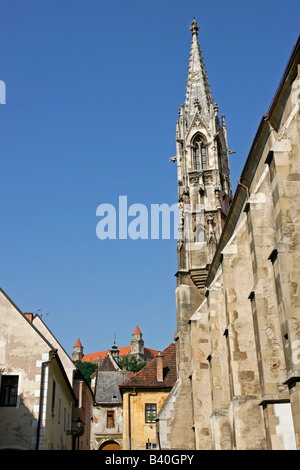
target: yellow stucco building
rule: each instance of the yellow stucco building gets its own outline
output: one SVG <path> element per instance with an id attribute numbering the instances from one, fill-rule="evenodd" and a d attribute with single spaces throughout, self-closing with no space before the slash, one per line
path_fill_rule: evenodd
<path id="1" fill-rule="evenodd" d="M 156 357 L 139 372 L 135 374 L 132 378 L 120 385 L 120 389 L 123 396 L 123 449 L 127 450 L 158 449 L 160 447 L 156 432 L 156 418 L 176 381 L 176 371 L 175 344 L 171 343 L 162 353 L 158 353 Z"/>

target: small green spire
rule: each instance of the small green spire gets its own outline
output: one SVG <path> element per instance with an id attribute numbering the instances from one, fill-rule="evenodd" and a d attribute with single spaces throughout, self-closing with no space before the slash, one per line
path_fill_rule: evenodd
<path id="1" fill-rule="evenodd" d="M 118 349 L 118 347 L 116 343 L 116 333 L 114 336 L 114 342 L 111 349 L 114 350 Z"/>

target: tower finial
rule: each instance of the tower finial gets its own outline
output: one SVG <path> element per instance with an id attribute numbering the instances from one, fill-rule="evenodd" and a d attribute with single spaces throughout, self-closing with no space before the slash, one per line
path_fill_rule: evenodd
<path id="1" fill-rule="evenodd" d="M 197 22 L 194 18 L 190 27 L 191 32 L 192 30 L 192 34 L 194 37 L 194 35 L 198 36 L 199 26 L 198 28 Z"/>

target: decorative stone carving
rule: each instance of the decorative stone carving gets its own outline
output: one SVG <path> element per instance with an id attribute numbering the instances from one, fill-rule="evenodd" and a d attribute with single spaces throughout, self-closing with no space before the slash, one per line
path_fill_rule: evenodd
<path id="1" fill-rule="evenodd" d="M 203 173 L 203 179 L 204 185 L 211 184 L 212 184 L 213 180 L 213 170 L 204 170 Z"/>
<path id="2" fill-rule="evenodd" d="M 201 108 L 202 110 L 199 99 L 195 99 L 194 102 L 194 106 L 195 110 L 199 111 L 200 112 L 201 112 Z M 198 114 L 198 116 L 200 120 L 200 116 Z"/>
<path id="3" fill-rule="evenodd" d="M 219 186 L 218 185 L 215 189 L 215 196 L 216 206 L 217 208 L 221 208 L 222 204 L 221 197 L 221 190 Z"/>
<path id="4" fill-rule="evenodd" d="M 228 177 L 225 175 L 223 178 L 223 190 L 226 196 L 227 195 L 229 194 L 229 188 Z"/>
<path id="5" fill-rule="evenodd" d="M 193 123 L 193 127 L 200 127 L 202 125 L 202 121 L 199 115 L 197 113 L 196 115 Z"/>
<path id="6" fill-rule="evenodd" d="M 215 243 L 215 245 L 217 241 L 215 232 L 214 227 L 215 227 L 214 216 L 212 213 L 208 213 L 207 215 L 206 213 L 207 231 L 207 237 L 208 243 Z"/>
<path id="7" fill-rule="evenodd" d="M 187 188 L 185 188 L 182 193 L 181 198 L 180 198 L 184 205 L 185 204 L 189 204 L 190 200 L 189 191 Z"/>
<path id="8" fill-rule="evenodd" d="M 199 171 L 196 171 L 189 173 L 189 180 L 190 184 L 198 184 L 200 179 L 200 173 Z"/>

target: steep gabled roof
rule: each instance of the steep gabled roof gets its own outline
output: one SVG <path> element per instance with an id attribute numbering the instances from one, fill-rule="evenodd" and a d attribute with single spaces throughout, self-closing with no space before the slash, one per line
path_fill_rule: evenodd
<path id="1" fill-rule="evenodd" d="M 48 340 L 34 325 L 28 318 L 21 310 L 12 300 L 0 286 L 0 292 L 4 297 L 14 308 L 26 322 L 39 336 L 46 344 L 48 348 L 54 352 L 57 350 L 53 346 Z"/>
<path id="2" fill-rule="evenodd" d="M 98 370 L 101 371 L 121 371 L 121 370 L 114 358 L 112 356 L 110 352 L 108 352 Z"/>
<path id="3" fill-rule="evenodd" d="M 57 362 L 59 369 L 66 384 L 71 396 L 75 400 L 76 398 L 72 386 L 68 377 L 66 371 L 60 358 L 58 353 L 58 349 L 52 345 L 48 339 L 42 333 L 33 323 L 33 321 L 29 320 L 27 315 L 24 314 L 20 309 L 10 298 L 4 291 L 1 287 L 0 290 L 0 297 L 3 296 L 20 316 L 20 318 L 25 319 L 26 323 L 39 337 L 46 345 L 49 349 L 49 361 L 42 361 L 42 365 L 52 361 L 53 359 Z"/>
<path id="4" fill-rule="evenodd" d="M 153 358 L 145 367 L 138 372 L 130 379 L 121 384 L 120 387 L 121 391 L 125 391 L 126 389 L 137 388 L 166 388 L 168 389 L 173 387 L 175 383 L 177 378 L 176 371 L 176 361 L 175 344 L 171 343 L 161 354 L 163 357 L 163 381 L 157 381 L 157 357 Z"/>
<path id="5" fill-rule="evenodd" d="M 122 403 L 122 399 L 119 387 L 119 384 L 123 382 L 128 378 L 132 376 L 133 372 L 121 370 L 114 358 L 109 351 L 102 363 L 98 369 L 95 373 L 96 377 L 95 402 L 98 404 L 104 404 L 112 406 L 114 405 L 118 405 Z"/>

